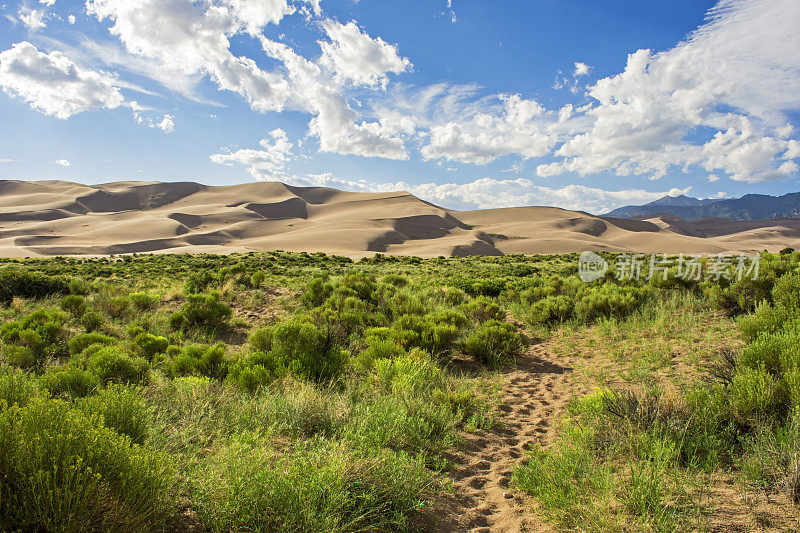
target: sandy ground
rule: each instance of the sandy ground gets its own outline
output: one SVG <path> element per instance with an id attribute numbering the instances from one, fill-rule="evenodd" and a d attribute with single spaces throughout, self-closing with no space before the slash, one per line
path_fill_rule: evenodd
<path id="1" fill-rule="evenodd" d="M 423 201 L 406 192 L 374 193 L 352 193 L 325 188 L 288 186 L 281 183 L 254 183 L 221 187 L 205 186 L 197 183 L 121 182 L 90 186 L 60 181 L 0 181 L 0 256 L 98 255 L 143 252 L 225 253 L 270 250 L 321 252 L 357 257 L 379 253 L 427 257 L 527 253 L 557 253 L 590 250 L 683 253 L 749 253 L 766 249 L 776 251 L 788 246 L 800 248 L 800 218 L 739 223 L 719 218 L 688 222 L 671 215 L 655 215 L 642 220 L 615 219 L 549 207 L 531 207 L 466 211 L 447 210 Z"/>

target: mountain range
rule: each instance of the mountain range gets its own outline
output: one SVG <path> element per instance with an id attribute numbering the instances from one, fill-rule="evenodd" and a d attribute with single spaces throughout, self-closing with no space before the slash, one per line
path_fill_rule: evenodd
<path id="1" fill-rule="evenodd" d="M 706 199 L 702 200 L 682 195 L 673 197 L 667 196 L 644 205 L 622 207 L 609 212 L 602 216 L 622 218 L 639 218 L 661 213 L 676 215 L 685 220 L 694 220 L 708 218 L 725 218 L 738 221 L 761 220 L 781 218 L 800 218 L 800 192 L 786 194 L 778 197 L 760 194 L 750 194 L 734 199 Z"/>

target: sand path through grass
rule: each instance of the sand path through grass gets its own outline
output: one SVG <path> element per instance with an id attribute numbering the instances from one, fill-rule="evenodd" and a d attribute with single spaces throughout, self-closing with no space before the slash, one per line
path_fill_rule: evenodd
<path id="1" fill-rule="evenodd" d="M 514 467 L 523 460 L 526 451 L 537 444 L 547 446 L 555 439 L 557 422 L 564 413 L 567 402 L 572 396 L 585 393 L 587 388 L 573 382 L 570 358 L 553 356 L 548 351 L 546 344 L 532 341 L 526 353 L 519 358 L 516 365 L 503 370 L 501 390 L 496 422 L 492 429 L 463 434 L 464 443 L 460 449 L 447 457 L 453 465 L 448 474 L 453 480 L 455 496 L 440 508 L 438 513 L 440 521 L 434 530 L 438 532 L 451 531 L 481 533 L 543 532 L 552 530 L 534 515 L 531 503 L 525 496 L 511 489 L 510 482 Z"/>

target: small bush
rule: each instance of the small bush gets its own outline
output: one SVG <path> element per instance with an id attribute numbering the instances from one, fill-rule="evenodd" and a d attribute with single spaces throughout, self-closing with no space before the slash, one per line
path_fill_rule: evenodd
<path id="1" fill-rule="evenodd" d="M 27 369 L 40 368 L 50 359 L 58 359 L 67 355 L 66 334 L 63 324 L 66 316 L 59 311 L 52 311 L 40 309 L 17 321 L 11 321 L 0 327 L 0 339 L 6 345 L 2 348 L 6 359 L 12 365 Z"/>
<path id="2" fill-rule="evenodd" d="M 484 296 L 480 296 L 471 300 L 460 307 L 460 308 L 468 318 L 474 322 L 480 323 L 489 320 L 503 320 L 505 317 L 505 311 L 494 301 Z"/>
<path id="3" fill-rule="evenodd" d="M 129 295 L 129 299 L 131 303 L 137 310 L 142 311 L 150 310 L 155 306 L 159 299 L 157 296 L 142 292 L 134 292 Z"/>
<path id="4" fill-rule="evenodd" d="M 370 372 L 374 367 L 376 361 L 383 359 L 393 359 L 405 354 L 405 350 L 392 340 L 376 336 L 371 336 L 365 340 L 367 347 L 358 354 L 354 362 L 356 369 L 362 372 Z"/>
<path id="5" fill-rule="evenodd" d="M 511 324 L 494 320 L 490 320 L 473 330 L 462 343 L 462 348 L 465 353 L 472 356 L 493 368 L 498 368 L 503 364 L 515 361 L 518 356 L 522 354 L 525 344 L 523 336 L 517 332 L 515 327 Z"/>
<path id="6" fill-rule="evenodd" d="M 103 320 L 102 315 L 94 310 L 87 310 L 81 318 L 81 324 L 88 332 L 92 332 L 98 330 L 102 326 Z"/>
<path id="7" fill-rule="evenodd" d="M 60 300 L 59 305 L 63 310 L 68 312 L 74 316 L 78 317 L 82 316 L 86 309 L 85 299 L 82 295 L 73 294 L 64 297 Z"/>
<path id="8" fill-rule="evenodd" d="M 33 298 L 41 298 L 56 294 L 69 294 L 70 290 L 68 282 L 60 277 L 49 276 L 41 273 L 25 270 L 1 270 L 0 275 L 0 303 L 10 303 L 14 297 Z"/>
<path id="9" fill-rule="evenodd" d="M 51 395 L 56 397 L 61 396 L 80 398 L 87 396 L 99 386 L 100 380 L 98 376 L 92 372 L 82 369 L 70 364 L 62 366 L 51 366 L 41 378 L 41 382 Z"/>
<path id="10" fill-rule="evenodd" d="M 143 358 L 130 355 L 117 345 L 104 347 L 89 357 L 86 363 L 88 369 L 97 375 L 103 383 L 115 382 L 120 383 L 138 383 L 142 381 L 147 373 L 149 366 L 147 361 Z"/>
<path id="11" fill-rule="evenodd" d="M 15 405 L 23 407 L 33 398 L 39 396 L 39 389 L 35 381 L 35 377 L 31 374 L 7 367 L 0 367 L 0 410 Z"/>
<path id="12" fill-rule="evenodd" d="M 223 379 L 227 376 L 228 370 L 228 365 L 225 355 L 225 345 L 219 344 L 214 346 L 192 345 L 185 346 L 180 352 L 173 357 L 169 365 L 170 374 L 174 376 L 182 376 L 193 375 L 204 376 L 216 379 Z"/>
<path id="13" fill-rule="evenodd" d="M 250 282 L 253 287 L 259 287 L 264 284 L 266 279 L 266 275 L 261 271 L 257 271 L 250 277 Z"/>
<path id="14" fill-rule="evenodd" d="M 180 329 L 186 327 L 194 327 L 209 333 L 222 332 L 229 329 L 229 321 L 233 313 L 230 307 L 226 303 L 222 302 L 220 293 L 215 292 L 208 294 L 191 294 L 187 296 L 186 301 L 182 306 L 180 312 L 173 314 L 170 318 L 170 324 L 173 329 Z"/>
<path id="15" fill-rule="evenodd" d="M 83 400 L 78 406 L 91 418 L 97 414 L 103 425 L 122 435 L 128 436 L 134 443 L 143 444 L 147 437 L 150 426 L 150 415 L 146 404 L 139 388 L 112 384 L 95 395 Z"/>
<path id="16" fill-rule="evenodd" d="M 162 336 L 158 336 L 144 332 L 136 335 L 133 341 L 133 344 L 136 350 L 144 357 L 149 360 L 152 360 L 155 355 L 166 353 L 169 346 L 169 342 L 167 338 Z"/>
<path id="17" fill-rule="evenodd" d="M 0 499 L 0 523 L 9 530 L 50 531 L 145 530 L 160 529 L 171 506 L 168 498 L 172 483 L 171 475 L 160 457 L 136 445 L 131 445 L 130 440 L 104 427 L 99 427 L 80 411 L 63 401 L 37 399 L 24 406 L 0 411 L 0 475 L 2 495 Z"/>
<path id="18" fill-rule="evenodd" d="M 334 532 L 357 531 L 402 531 L 411 528 L 411 521 L 429 500 L 435 487 L 433 474 L 425 468 L 423 463 L 404 454 L 383 450 L 370 457 L 363 457 L 341 445 L 313 441 L 283 453 L 271 452 L 269 441 L 241 438 L 212 461 L 195 489 L 198 514 L 205 527 L 221 531 L 323 531 Z"/>
<path id="19" fill-rule="evenodd" d="M 86 333 L 77 335 L 68 342 L 69 353 L 72 355 L 80 354 L 87 348 L 92 345 L 109 346 L 117 343 L 117 339 L 98 333 Z"/>
<path id="20" fill-rule="evenodd" d="M 127 315 L 131 306 L 131 299 L 125 296 L 114 296 L 103 299 L 99 302 L 101 306 L 112 319 L 121 319 Z"/>

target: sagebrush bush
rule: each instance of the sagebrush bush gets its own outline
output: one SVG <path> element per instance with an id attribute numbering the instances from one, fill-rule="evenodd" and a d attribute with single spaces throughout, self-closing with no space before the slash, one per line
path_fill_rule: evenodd
<path id="1" fill-rule="evenodd" d="M 3 344 L 3 354 L 8 362 L 15 366 L 28 369 L 41 368 L 50 359 L 57 359 L 65 357 L 68 353 L 66 340 L 67 333 L 64 327 L 65 314 L 60 311 L 55 311 L 40 309 L 16 321 L 9 321 L 0 328 L 0 340 Z"/>
<path id="2" fill-rule="evenodd" d="M 144 380 L 150 366 L 145 358 L 132 355 L 118 345 L 113 345 L 101 348 L 87 358 L 85 363 L 88 369 L 99 377 L 103 383 L 115 382 L 120 383 L 139 383 Z"/>
<path id="3" fill-rule="evenodd" d="M 105 346 L 112 345 L 117 343 L 117 339 L 100 333 L 87 333 L 74 336 L 68 343 L 69 354 L 73 355 L 80 354 L 90 346 L 94 345 Z"/>
<path id="4" fill-rule="evenodd" d="M 157 530 L 163 525 L 169 509 L 172 477 L 162 457 L 131 443 L 129 439 L 99 425 L 79 410 L 60 400 L 35 399 L 23 407 L 13 407 L 0 412 L 0 523 L 10 530 L 55 531 L 138 531 Z"/>
<path id="5" fill-rule="evenodd" d="M 297 445 L 282 453 L 272 450 L 269 442 L 253 437 L 242 436 L 210 462 L 207 471 L 197 479 L 195 503 L 202 523 L 212 530 L 311 531 L 341 532 L 362 531 L 407 531 L 411 520 L 429 500 L 436 486 L 433 474 L 424 467 L 424 463 L 405 454 L 383 450 L 365 457 L 338 444 L 315 441 Z"/>
<path id="6" fill-rule="evenodd" d="M 29 270 L 7 269 L 0 271 L 0 303 L 10 303 L 14 297 L 33 298 L 41 298 L 56 294 L 69 294 L 70 290 L 68 281 L 60 277 L 52 276 Z"/>
<path id="7" fill-rule="evenodd" d="M 159 297 L 145 292 L 135 292 L 128 295 L 128 297 L 132 305 L 139 311 L 144 311 L 152 309 L 159 300 Z"/>
<path id="8" fill-rule="evenodd" d="M 150 430 L 150 413 L 139 387 L 111 384 L 94 395 L 83 399 L 78 405 L 90 419 L 97 414 L 102 424 L 122 435 L 128 436 L 132 442 L 143 445 Z"/>
<path id="9" fill-rule="evenodd" d="M 146 332 L 138 333 L 133 340 L 133 345 L 139 354 L 151 361 L 157 354 L 162 354 L 166 353 L 169 346 L 169 341 L 166 337 L 154 335 Z"/>
<path id="10" fill-rule="evenodd" d="M 489 320 L 471 331 L 461 344 L 462 351 L 467 354 L 472 356 L 493 368 L 498 368 L 504 364 L 515 362 L 516 358 L 522 354 L 525 344 L 525 339 L 512 324 L 495 320 Z"/>
<path id="11" fill-rule="evenodd" d="M 41 378 L 41 382 L 43 386 L 52 396 L 56 397 L 63 396 L 77 398 L 81 398 L 86 396 L 95 390 L 100 385 L 100 378 L 93 372 L 82 369 L 72 364 L 53 366 L 49 367 L 46 372 Z"/>
<path id="12" fill-rule="evenodd" d="M 198 375 L 220 380 L 224 379 L 228 372 L 228 364 L 225 353 L 225 344 L 210 346 L 192 344 L 185 346 L 170 359 L 168 367 L 171 376 L 177 376 Z"/>
<path id="13" fill-rule="evenodd" d="M 187 295 L 186 299 L 179 312 L 170 316 L 170 324 L 173 329 L 190 328 L 197 328 L 209 334 L 227 331 L 230 326 L 230 319 L 233 313 L 231 307 L 221 301 L 221 295 L 218 291 L 207 294 L 201 293 Z"/>
<path id="14" fill-rule="evenodd" d="M 81 325 L 89 332 L 93 332 L 97 330 L 102 326 L 103 322 L 103 318 L 101 314 L 94 310 L 87 310 L 81 318 Z"/>
<path id="15" fill-rule="evenodd" d="M 4 366 L 0 366 L 0 410 L 15 405 L 23 407 L 32 399 L 40 395 L 38 387 L 34 375 L 12 368 Z"/>
<path id="16" fill-rule="evenodd" d="M 82 295 L 72 294 L 67 296 L 66 296 L 60 300 L 59 305 L 63 310 L 68 312 L 74 316 L 78 317 L 82 316 L 86 309 L 85 299 Z"/>

